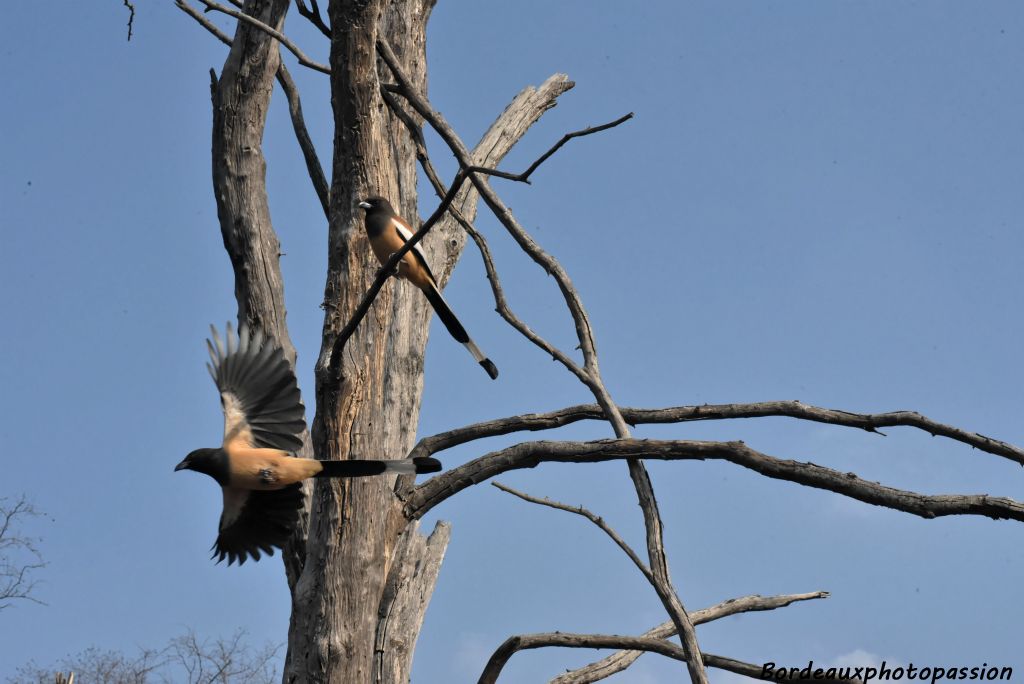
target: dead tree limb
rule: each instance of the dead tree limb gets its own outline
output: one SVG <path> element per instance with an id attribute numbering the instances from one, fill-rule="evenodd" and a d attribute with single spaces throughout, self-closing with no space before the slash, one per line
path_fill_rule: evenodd
<path id="1" fill-rule="evenodd" d="M 862 414 L 810 405 L 797 401 L 772 401 L 753 403 L 685 406 L 651 409 L 620 407 L 624 419 L 631 425 L 770 417 L 786 417 L 860 429 L 880 435 L 879 428 L 898 426 L 914 427 L 935 436 L 945 437 L 1024 465 L 1024 449 L 1002 441 L 935 421 L 914 411 Z M 537 431 L 553 429 L 584 420 L 604 420 L 604 413 L 596 403 L 568 407 L 545 413 L 517 415 L 473 424 L 423 438 L 414 449 L 414 455 L 429 455 L 475 440 L 523 431 Z"/>
<path id="2" fill-rule="evenodd" d="M 741 442 L 720 442 L 685 440 L 652 440 L 616 439 L 584 442 L 562 441 L 524 442 L 483 456 L 432 478 L 415 488 L 406 499 L 406 515 L 417 518 L 458 491 L 510 470 L 534 467 L 544 462 L 589 463 L 628 459 L 675 460 L 724 460 L 752 470 L 770 478 L 788 481 L 814 488 L 827 490 L 874 505 L 910 513 L 928 519 L 952 515 L 976 515 L 1024 522 L 1024 503 L 1008 498 L 985 495 L 926 495 L 890 487 L 862 479 L 850 472 L 845 473 L 811 463 L 774 458 L 750 448 Z"/>
<path id="3" fill-rule="evenodd" d="M 564 511 L 578 515 L 587 519 L 608 535 L 612 540 L 630 559 L 647 579 L 653 584 L 655 579 L 650 569 L 639 557 L 636 553 L 611 526 L 606 523 L 603 518 L 581 506 L 572 506 L 546 498 L 535 497 L 497 482 L 491 482 L 492 486 L 528 502 Z"/>
<path id="4" fill-rule="evenodd" d="M 774 610 L 802 601 L 828 598 L 830 593 L 823 591 L 800 594 L 782 595 L 766 597 L 752 595 L 728 600 L 711 607 L 690 612 L 694 626 L 739 613 Z M 644 651 L 634 650 L 622 650 L 580 668 L 564 673 L 553 678 L 549 684 L 590 684 L 625 670 L 642 655 Z M 675 634 L 673 622 L 669 621 L 652 628 L 640 636 L 647 638 L 667 639 Z"/>
<path id="5" fill-rule="evenodd" d="M 652 652 L 685 662 L 688 656 L 684 649 L 670 642 L 655 638 L 599 634 L 583 634 L 554 632 L 513 636 L 506 640 L 492 655 L 478 680 L 478 684 L 496 684 L 503 668 L 514 654 L 523 650 L 551 647 L 584 648 L 602 649 L 611 648 Z M 707 666 L 729 671 L 756 679 L 761 679 L 762 666 L 708 653 L 701 653 L 702 659 Z M 846 679 L 851 684 L 861 684 L 859 679 Z"/>

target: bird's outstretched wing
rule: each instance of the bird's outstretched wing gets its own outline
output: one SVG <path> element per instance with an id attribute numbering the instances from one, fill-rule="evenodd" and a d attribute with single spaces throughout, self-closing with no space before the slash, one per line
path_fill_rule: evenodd
<path id="1" fill-rule="evenodd" d="M 213 341 L 206 340 L 212 363 L 206 365 L 219 390 L 225 418 L 224 447 L 260 447 L 296 451 L 302 447 L 301 434 L 305 428 L 304 408 L 294 373 L 281 348 L 258 331 L 251 333 L 246 326 L 241 326 L 237 338 L 229 322 L 226 327 L 226 342 L 222 341 L 216 328 L 211 326 Z"/>
<path id="2" fill-rule="evenodd" d="M 213 548 L 218 563 L 228 558 L 228 566 L 237 561 L 241 566 L 249 557 L 258 562 L 262 554 L 273 555 L 273 547 L 282 548 L 294 529 L 304 502 L 304 496 L 300 484 L 296 483 L 285 488 L 271 491 L 245 490 L 228 487 L 224 488 L 224 507 L 220 522 L 219 534 Z"/>

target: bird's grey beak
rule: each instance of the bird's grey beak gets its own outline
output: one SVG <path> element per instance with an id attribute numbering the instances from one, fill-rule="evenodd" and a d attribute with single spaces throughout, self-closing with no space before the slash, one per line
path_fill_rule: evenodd
<path id="1" fill-rule="evenodd" d="M 366 201 L 361 201 L 358 203 L 358 207 L 365 209 L 369 209 L 373 207 Z"/>
<path id="2" fill-rule="evenodd" d="M 185 469 L 186 469 L 190 466 L 189 465 L 186 459 L 177 464 L 174 469 L 175 472 Z"/>

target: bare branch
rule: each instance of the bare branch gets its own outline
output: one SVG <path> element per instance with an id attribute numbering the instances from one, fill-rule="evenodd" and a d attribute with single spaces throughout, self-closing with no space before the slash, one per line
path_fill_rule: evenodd
<path id="1" fill-rule="evenodd" d="M 488 175 L 530 184 L 529 177 L 539 166 L 570 140 L 577 137 L 582 137 L 603 131 L 617 126 L 632 118 L 635 115 L 631 112 L 611 122 L 596 126 L 588 127 L 584 129 L 572 132 L 566 134 L 546 152 L 529 166 L 525 171 L 518 174 L 489 170 L 476 166 L 471 166 L 466 169 L 467 172 L 488 171 Z"/>
<path id="2" fill-rule="evenodd" d="M 288 70 L 282 60 L 276 73 L 276 78 L 286 96 L 289 106 L 289 112 L 298 144 L 303 155 L 310 178 L 325 215 L 328 216 L 329 208 L 329 187 L 317 154 L 304 120 L 299 92 Z M 230 47 L 233 40 L 221 31 L 200 12 L 183 0 L 176 0 L 176 5 L 222 42 Z"/>
<path id="3" fill-rule="evenodd" d="M 726 601 L 711 607 L 691 612 L 690 617 L 695 625 L 702 624 L 732 615 L 747 612 L 775 610 L 802 601 L 828 598 L 830 593 L 823 591 L 800 594 L 781 595 L 768 597 L 752 595 Z M 634 650 L 623 650 L 582 667 L 557 676 L 548 684 L 589 684 L 601 680 L 626 669 L 642 655 L 644 651 Z M 647 638 L 667 639 L 674 635 L 676 631 L 673 623 L 669 621 L 652 628 L 640 636 Z"/>
<path id="4" fill-rule="evenodd" d="M 175 0 L 176 6 L 194 19 L 204 28 L 222 42 L 230 47 L 232 44 L 232 39 L 211 22 L 198 10 L 193 7 L 184 0 Z"/>
<path id="5" fill-rule="evenodd" d="M 135 9 L 134 4 L 127 0 L 123 0 L 123 5 L 128 8 L 130 13 L 128 22 L 127 23 L 128 32 L 127 33 L 127 40 L 129 43 L 132 37 L 133 29 L 133 24 L 135 16 Z"/>
<path id="6" fill-rule="evenodd" d="M 798 401 L 772 401 L 755 403 L 683 406 L 654 409 L 619 407 L 628 424 L 662 424 L 697 421 L 768 417 L 786 417 L 855 428 L 879 434 L 878 428 L 898 426 L 915 427 L 932 435 L 946 437 L 1024 465 L 1024 450 L 1009 443 L 940 423 L 913 411 L 901 411 L 872 414 L 861 414 L 809 405 Z M 605 416 L 598 404 L 583 404 L 545 413 L 518 415 L 477 423 L 421 439 L 413 451 L 413 455 L 429 455 L 470 441 L 522 431 L 538 431 L 557 428 L 583 420 L 604 420 Z"/>
<path id="7" fill-rule="evenodd" d="M 282 60 L 276 75 L 277 80 L 285 94 L 288 101 L 290 116 L 295 134 L 306 164 L 307 171 L 323 210 L 325 217 L 329 217 L 329 186 L 311 138 L 306 127 L 302 111 L 299 91 Z"/>
<path id="8" fill-rule="evenodd" d="M 37 582 L 32 575 L 46 565 L 36 545 L 37 539 L 25 535 L 18 528 L 26 519 L 37 517 L 41 514 L 35 509 L 24 495 L 10 503 L 7 498 L 0 498 L 0 612 L 9 607 L 16 601 L 21 600 L 46 605 L 33 595 Z"/>
<path id="9" fill-rule="evenodd" d="M 608 535 L 633 562 L 650 583 L 654 583 L 655 579 L 650 569 L 637 555 L 633 549 L 603 519 L 582 506 L 573 507 L 550 499 L 546 497 L 542 499 L 529 495 L 497 482 L 491 482 L 493 486 L 528 502 L 576 514 L 588 519 Z"/>
<path id="10" fill-rule="evenodd" d="M 478 680 L 478 684 L 496 684 L 503 668 L 510 658 L 518 651 L 548 647 L 589 648 L 611 648 L 637 650 L 657 653 L 681 661 L 687 661 L 687 653 L 681 648 L 670 642 L 654 638 L 599 634 L 583 634 L 556 632 L 512 636 L 506 640 L 492 655 Z M 761 678 L 762 666 L 708 653 L 702 653 L 702 659 L 708 666 L 726 670 L 757 679 Z M 859 679 L 840 680 L 859 684 Z"/>
<path id="11" fill-rule="evenodd" d="M 308 20 L 323 33 L 326 37 L 331 38 L 332 34 L 330 29 L 322 17 L 318 5 L 317 0 L 310 0 L 312 9 L 307 8 L 304 0 L 295 0 L 295 4 L 299 14 Z"/>
<path id="12" fill-rule="evenodd" d="M 591 648 L 602 648 L 627 649 L 654 652 L 683 662 L 687 662 L 687 653 L 680 647 L 668 641 L 650 638 L 595 634 L 582 634 L 555 632 L 551 633 L 527 634 L 510 637 L 495 650 L 478 679 L 478 684 L 495 684 L 503 668 L 510 658 L 518 651 L 548 647 Z"/>
<path id="13" fill-rule="evenodd" d="M 236 11 L 210 0 L 197 0 L 210 10 L 217 11 L 228 15 L 245 22 L 263 31 L 277 40 L 283 45 L 298 59 L 299 63 L 310 68 L 330 75 L 329 67 L 311 59 L 287 37 L 272 27 L 242 12 Z"/>
<path id="14" fill-rule="evenodd" d="M 928 519 L 952 515 L 979 515 L 997 519 L 1024 521 L 1024 504 L 1009 498 L 984 495 L 926 495 L 890 487 L 861 479 L 853 473 L 844 473 L 814 464 L 774 458 L 749 448 L 742 442 L 721 442 L 686 440 L 649 440 L 621 439 L 584 442 L 563 441 L 524 442 L 483 456 L 432 478 L 415 488 L 405 503 L 406 515 L 417 518 L 458 491 L 510 470 L 534 467 L 543 462 L 586 463 L 625 459 L 676 460 L 723 460 L 745 467 L 768 477 L 835 492 L 864 502 L 913 514 Z"/>

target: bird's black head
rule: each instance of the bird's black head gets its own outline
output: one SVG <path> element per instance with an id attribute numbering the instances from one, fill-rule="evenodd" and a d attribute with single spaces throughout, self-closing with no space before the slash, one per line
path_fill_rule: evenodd
<path id="1" fill-rule="evenodd" d="M 191 470 L 209 475 L 223 485 L 227 485 L 228 473 L 227 457 L 222 448 L 200 448 L 191 452 L 175 467 L 174 471 Z"/>
<path id="2" fill-rule="evenodd" d="M 371 196 L 359 202 L 358 206 L 370 213 L 383 212 L 387 215 L 395 215 L 394 209 L 387 199 L 379 196 Z"/>

